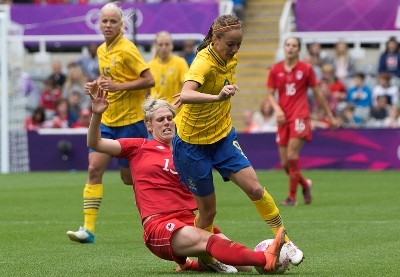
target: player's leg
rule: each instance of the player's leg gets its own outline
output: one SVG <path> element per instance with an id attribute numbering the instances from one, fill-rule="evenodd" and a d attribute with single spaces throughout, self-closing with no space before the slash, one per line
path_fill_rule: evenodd
<path id="1" fill-rule="evenodd" d="M 203 255 L 205 252 L 214 257 L 220 262 L 235 266 L 256 266 L 263 267 L 268 271 L 275 271 L 278 261 L 280 251 L 284 243 L 285 231 L 282 227 L 278 232 L 274 243 L 264 252 L 257 252 L 250 250 L 245 246 L 241 244 L 204 231 L 205 230 L 198 229 L 188 226 L 187 226 L 180 229 L 174 233 L 171 239 L 171 246 L 173 251 L 176 256 L 194 256 Z"/>
<path id="2" fill-rule="evenodd" d="M 297 189 L 297 184 L 300 183 L 303 188 L 304 201 L 306 205 L 311 203 L 311 188 L 312 184 L 311 180 L 307 179 L 303 177 L 301 172 L 299 160 L 300 152 L 303 146 L 306 141 L 311 141 L 312 138 L 311 123 L 310 119 L 305 119 L 296 119 L 295 122 L 290 124 L 290 138 L 288 144 L 287 156 L 288 160 L 288 167 L 290 179 L 290 186 Z M 296 194 L 293 196 L 296 197 Z"/>
<path id="3" fill-rule="evenodd" d="M 212 171 L 212 165 L 210 159 L 210 150 L 213 145 L 201 146 L 189 144 L 183 141 L 176 135 L 173 140 L 173 155 L 175 168 L 180 175 L 181 180 L 193 194 L 198 206 L 198 213 L 193 224 L 194 226 L 205 230 L 212 233 L 214 218 L 217 212 L 216 209 L 216 198 L 214 190 Z M 215 262 L 214 258 L 205 254 L 199 259 L 206 264 L 211 264 Z"/>
<path id="4" fill-rule="evenodd" d="M 102 178 L 105 171 L 110 161 L 111 157 L 109 155 L 97 152 L 90 152 L 89 155 L 88 178 L 85 186 L 83 192 L 84 216 L 84 226 L 79 228 L 79 230 L 75 232 L 73 231 L 68 231 L 67 235 L 72 241 L 76 241 L 82 243 L 94 243 L 94 232 L 98 211 L 100 207 L 103 195 L 103 189 Z"/>

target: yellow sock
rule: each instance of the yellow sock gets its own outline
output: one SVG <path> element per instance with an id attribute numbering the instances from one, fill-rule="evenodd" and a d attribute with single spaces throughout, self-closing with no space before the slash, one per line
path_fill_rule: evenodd
<path id="1" fill-rule="evenodd" d="M 215 262 L 216 260 L 215 258 L 209 255 L 202 255 L 201 257 L 203 261 L 207 264 L 211 264 Z M 213 222 L 211 225 L 203 229 L 211 233 L 213 233 Z M 194 221 L 194 226 L 197 227 L 196 224 L 196 218 Z"/>
<path id="2" fill-rule="evenodd" d="M 103 192 L 103 184 L 86 184 L 83 194 L 84 202 L 84 228 L 88 230 L 93 234 L 95 226 L 99 208 L 102 200 Z"/>
<path id="3" fill-rule="evenodd" d="M 275 203 L 273 199 L 269 194 L 264 188 L 264 193 L 262 198 L 260 200 L 252 201 L 261 217 L 263 218 L 270 227 L 273 233 L 276 235 L 280 227 L 284 227 L 279 211 L 279 210 Z M 286 235 L 285 239 L 288 243 L 289 239 Z"/>

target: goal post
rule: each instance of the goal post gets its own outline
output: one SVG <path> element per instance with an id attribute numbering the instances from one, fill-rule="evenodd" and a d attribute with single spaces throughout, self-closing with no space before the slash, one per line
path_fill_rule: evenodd
<path id="1" fill-rule="evenodd" d="M 12 35 L 21 34 L 20 27 L 15 24 L 11 21 L 9 5 L 0 5 L 0 77 L 1 81 L 0 90 L 0 130 L 1 136 L 0 147 L 1 151 L 0 160 L 0 168 L 2 174 L 13 172 L 26 172 L 30 170 L 27 132 L 24 128 L 24 122 L 27 116 L 26 110 L 27 100 L 23 84 L 24 47 L 22 39 L 11 39 Z"/>
<path id="2" fill-rule="evenodd" d="M 1 94 L 1 115 L 1 123 L 0 127 L 1 131 L 1 173 L 9 173 L 10 170 L 9 165 L 9 143 L 8 108 L 8 24 L 10 16 L 10 5 L 0 5 L 0 62 L 1 66 L 0 68 L 1 86 L 0 90 Z"/>

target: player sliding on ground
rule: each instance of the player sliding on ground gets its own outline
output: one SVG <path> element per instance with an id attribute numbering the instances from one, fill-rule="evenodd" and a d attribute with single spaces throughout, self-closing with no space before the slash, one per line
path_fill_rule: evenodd
<path id="1" fill-rule="evenodd" d="M 251 270 L 251 266 L 260 266 L 269 272 L 275 272 L 279 264 L 278 258 L 285 239 L 286 232 L 284 228 L 280 228 L 273 243 L 263 252 L 255 252 L 236 242 L 230 240 L 214 225 L 214 234 L 193 226 L 197 205 L 192 195 L 185 185 L 181 184 L 172 160 L 172 139 L 175 134 L 175 125 L 173 121 L 176 112 L 169 103 L 163 100 L 148 98 L 143 105 L 147 130 L 153 139 L 139 138 L 107 139 L 101 137 L 100 126 L 102 113 L 108 109 L 107 93 L 100 88 L 96 96 L 91 96 L 93 114 L 87 136 L 87 146 L 99 152 L 114 156 L 126 158 L 129 162 L 134 180 L 134 188 L 135 201 L 141 217 L 144 230 L 143 236 L 145 244 L 151 252 L 162 259 L 174 261 L 178 264 L 177 271 L 186 270 L 226 272 L 231 273 L 237 272 L 236 266 L 242 270 Z M 199 262 L 190 260 L 186 257 L 195 257 L 207 254 L 217 259 L 213 264 L 203 264 Z"/>

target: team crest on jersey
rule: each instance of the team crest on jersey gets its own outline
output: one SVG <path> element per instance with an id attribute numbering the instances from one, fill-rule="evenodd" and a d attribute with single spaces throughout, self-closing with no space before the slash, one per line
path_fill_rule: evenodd
<path id="1" fill-rule="evenodd" d="M 116 66 L 116 56 L 115 56 L 111 58 L 110 66 Z"/>
<path id="2" fill-rule="evenodd" d="M 160 146 L 156 146 L 156 148 L 163 150 L 166 148 L 164 146 L 158 145 Z"/>
<path id="3" fill-rule="evenodd" d="M 167 222 L 166 228 L 168 231 L 172 231 L 175 227 L 175 224 L 170 222 L 168 224 Z"/>
<path id="4" fill-rule="evenodd" d="M 296 72 L 296 79 L 298 80 L 302 79 L 303 75 L 303 72 L 299 70 Z"/>

